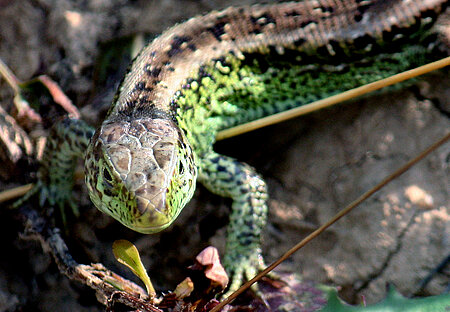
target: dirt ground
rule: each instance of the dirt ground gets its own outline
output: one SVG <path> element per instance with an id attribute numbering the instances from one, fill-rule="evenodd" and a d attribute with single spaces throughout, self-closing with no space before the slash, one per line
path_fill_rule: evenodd
<path id="1" fill-rule="evenodd" d="M 412 86 L 396 91 L 381 93 L 218 143 L 216 150 L 235 157 L 256 167 L 268 183 L 270 196 L 270 222 L 264 235 L 263 250 L 267 262 L 271 262 L 342 208 L 439 138 L 449 129 L 450 95 L 448 70 L 430 74 Z M 447 257 L 450 247 L 449 175 L 450 147 L 448 143 L 408 172 L 383 189 L 282 265 L 280 270 L 300 273 L 306 279 L 341 287 L 342 296 L 352 302 L 359 301 L 362 295 L 371 304 L 384 296 L 386 283 L 394 283 L 403 295 L 418 294 L 421 280 Z M 232 5 L 241 5 L 250 1 L 179 0 L 139 1 L 88 0 L 82 1 L 54 0 L 0 0 L 0 57 L 20 79 L 26 80 L 44 73 L 52 77 L 79 108 L 94 102 L 103 95 L 92 88 L 93 68 L 101 44 L 116 38 L 143 32 L 157 34 L 175 23 L 198 14 Z M 125 238 L 136 244 L 156 288 L 160 291 L 171 289 L 182 279 L 185 268 L 204 247 L 213 245 L 223 252 L 225 231 L 230 201 L 211 194 L 199 185 L 195 196 L 172 227 L 160 234 L 142 235 L 133 232 L 96 210 L 88 200 L 82 180 L 78 180 L 77 188 L 81 217 L 71 221 L 66 241 L 73 256 L 79 263 L 99 262 L 116 272 L 137 281 L 126 269 L 115 261 L 111 249 L 112 241 Z M 2 209 L 0 213 L 0 228 L 2 247 L 0 254 L 0 311 L 100 311 L 104 308 L 98 303 L 92 290 L 61 275 L 52 259 L 35 241 L 21 239 L 20 227 L 12 219 L 12 213 Z M 436 275 L 419 294 L 424 295 L 440 294 L 447 287 L 449 270 Z M 0 79 L 0 105 L 7 110 L 12 106 L 12 90 Z M 0 180 L 0 191 L 27 182 L 30 176 L 9 176 Z M 85 115 L 86 119 L 95 122 L 95 117 Z"/>

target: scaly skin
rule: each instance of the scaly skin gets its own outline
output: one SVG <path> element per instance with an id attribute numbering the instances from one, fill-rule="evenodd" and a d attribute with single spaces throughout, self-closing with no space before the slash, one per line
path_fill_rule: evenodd
<path id="1" fill-rule="evenodd" d="M 377 1 L 323 0 L 228 9 L 191 19 L 170 29 L 145 48 L 135 60 L 123 81 L 104 122 L 91 139 L 86 155 L 86 181 L 91 199 L 97 207 L 133 230 L 144 233 L 153 233 L 170 226 L 194 193 L 196 178 L 212 192 L 233 199 L 224 265 L 232 277 L 231 291 L 237 288 L 244 278 L 250 278 L 265 265 L 261 257 L 260 242 L 261 232 L 266 222 L 267 208 L 267 190 L 264 180 L 249 166 L 229 157 L 215 153 L 213 149 L 216 134 L 219 130 L 309 102 L 384 77 L 420 64 L 427 58 L 428 49 L 417 46 L 399 48 L 406 43 L 418 43 L 421 33 L 448 4 L 446 0 L 409 1 Z M 52 176 L 53 166 L 44 165 Z M 53 188 L 56 181 L 45 181 Z"/>

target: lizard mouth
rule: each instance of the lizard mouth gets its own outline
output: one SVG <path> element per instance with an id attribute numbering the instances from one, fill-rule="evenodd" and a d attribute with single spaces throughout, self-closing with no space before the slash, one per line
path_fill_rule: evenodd
<path id="1" fill-rule="evenodd" d="M 156 233 L 170 226 L 174 219 L 170 217 L 170 207 L 168 207 L 166 199 L 167 189 L 160 189 L 159 192 L 153 192 L 150 194 L 146 194 L 136 195 L 135 201 L 136 203 L 136 209 L 141 216 L 135 216 L 135 221 L 131 228 L 136 231 L 145 234 Z"/>

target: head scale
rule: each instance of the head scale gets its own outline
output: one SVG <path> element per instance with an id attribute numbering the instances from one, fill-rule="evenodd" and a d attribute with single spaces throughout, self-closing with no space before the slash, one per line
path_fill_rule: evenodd
<path id="1" fill-rule="evenodd" d="M 89 145 L 85 162 L 86 182 L 91 199 L 97 208 L 113 217 L 131 229 L 143 233 L 153 233 L 161 231 L 172 223 L 193 195 L 197 173 L 194 161 L 194 156 L 185 136 L 175 123 L 167 119 L 142 118 L 137 120 L 127 121 L 107 121 L 96 132 Z"/>

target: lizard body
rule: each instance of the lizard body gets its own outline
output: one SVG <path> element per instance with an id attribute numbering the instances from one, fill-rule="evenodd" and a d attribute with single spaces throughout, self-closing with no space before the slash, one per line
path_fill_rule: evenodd
<path id="1" fill-rule="evenodd" d="M 63 128 L 73 127 L 71 134 L 64 130 L 59 143 L 53 143 L 46 155 L 48 160 L 57 149 L 65 153 L 59 160 L 43 165 L 41 197 L 57 203 L 67 199 L 70 188 L 61 189 L 62 181 L 70 179 L 70 160 L 63 171 L 55 162 L 69 159 L 87 149 L 85 156 L 86 182 L 90 196 L 96 207 L 112 216 L 128 227 L 142 233 L 155 233 L 169 226 L 192 197 L 197 179 L 214 193 L 233 199 L 224 265 L 234 279 L 230 289 L 236 289 L 244 277 L 250 278 L 264 265 L 260 248 L 260 236 L 266 222 L 267 206 L 267 189 L 264 181 L 250 166 L 213 151 L 215 136 L 219 130 L 309 102 L 318 97 L 351 88 L 413 66 L 427 49 L 418 47 L 399 51 L 399 46 L 419 40 L 421 31 L 430 26 L 437 16 L 449 3 L 445 0 L 409 1 L 379 1 L 321 0 L 232 8 L 193 18 L 168 30 L 146 47 L 133 62 L 121 85 L 105 120 L 96 132 L 81 125 L 79 120 L 66 121 Z M 346 67 L 339 83 L 327 82 L 327 72 L 317 76 L 310 70 L 329 64 L 337 68 L 350 61 L 354 64 Z M 70 148 L 71 142 L 77 146 L 76 151 Z"/>

